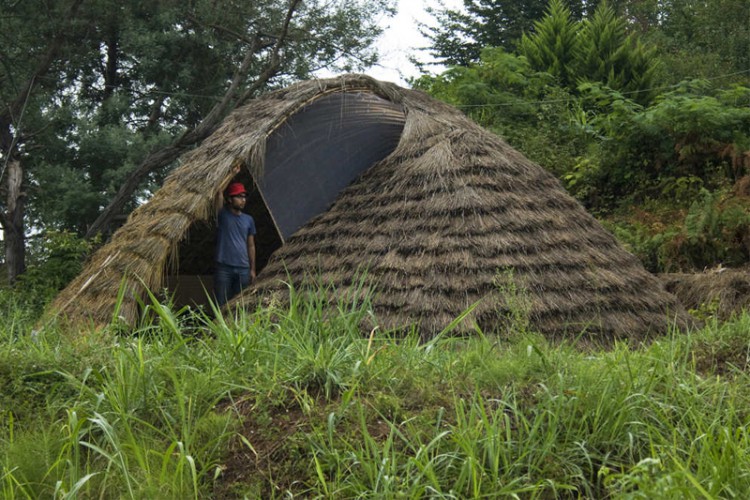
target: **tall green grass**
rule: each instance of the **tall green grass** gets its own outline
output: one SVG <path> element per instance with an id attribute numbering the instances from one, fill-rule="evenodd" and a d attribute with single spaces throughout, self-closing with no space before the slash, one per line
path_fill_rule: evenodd
<path id="1" fill-rule="evenodd" d="M 552 343 L 528 331 L 522 319 L 517 331 L 457 338 L 447 333 L 425 342 L 415 333 L 395 335 L 370 326 L 378 323 L 361 288 L 330 303 L 330 289 L 322 286 L 292 290 L 290 304 L 223 316 L 216 311 L 178 311 L 150 296 L 141 323 L 130 331 L 115 323 L 106 331 L 70 332 L 52 324 L 35 332 L 34 318 L 7 299 L 0 323 L 0 485 L 1 498 L 174 498 L 249 497 L 396 498 L 570 497 L 659 498 L 742 498 L 750 494 L 750 442 L 748 438 L 750 315 L 706 326 L 705 330 L 667 335 L 644 347 L 619 343 L 606 350 L 577 349 L 573 341 Z"/>

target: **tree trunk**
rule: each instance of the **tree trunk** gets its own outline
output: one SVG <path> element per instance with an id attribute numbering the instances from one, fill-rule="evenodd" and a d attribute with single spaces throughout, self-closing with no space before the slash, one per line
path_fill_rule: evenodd
<path id="1" fill-rule="evenodd" d="M 39 83 L 49 72 L 52 66 L 58 59 L 68 33 L 67 24 L 77 17 L 78 11 L 84 0 L 73 0 L 67 14 L 55 36 L 48 40 L 48 44 L 34 66 L 35 70 L 23 84 L 18 87 L 18 92 L 14 99 L 3 102 L 0 108 L 0 147 L 6 163 L 0 170 L 0 181 L 7 183 L 5 209 L 0 205 L 0 220 L 5 240 L 5 255 L 8 279 L 11 284 L 15 283 L 19 275 L 25 271 L 25 231 L 24 226 L 25 204 L 25 195 L 22 190 L 23 171 L 19 157 L 19 144 L 22 143 L 21 134 L 24 111 Z"/>
<path id="2" fill-rule="evenodd" d="M 5 245 L 5 257 L 9 284 L 14 284 L 19 276 L 25 269 L 25 242 L 24 219 L 25 200 L 21 189 L 23 174 L 20 160 L 12 159 L 8 162 L 7 179 L 8 186 L 7 193 L 7 211 L 3 218 Z"/>

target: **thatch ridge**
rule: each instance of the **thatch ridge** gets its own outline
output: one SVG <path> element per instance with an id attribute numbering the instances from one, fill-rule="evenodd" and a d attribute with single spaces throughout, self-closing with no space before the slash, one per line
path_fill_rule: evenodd
<path id="1" fill-rule="evenodd" d="M 684 326 L 688 320 L 679 303 L 574 200 L 553 176 L 515 151 L 501 139 L 473 123 L 459 111 L 420 92 L 407 90 L 359 74 L 336 78 L 303 82 L 260 98 L 229 115 L 218 131 L 185 158 L 150 202 L 136 210 L 108 244 L 94 255 L 82 274 L 59 296 L 52 307 L 72 318 L 91 318 L 100 323 L 109 321 L 120 282 L 125 279 L 132 296 L 141 293 L 143 285 L 159 290 L 167 263 L 192 222 L 213 217 L 215 195 L 231 180 L 235 165 L 241 161 L 257 178 L 262 172 L 267 138 L 278 126 L 309 103 L 329 92 L 367 91 L 404 106 L 406 121 L 397 149 L 342 192 L 331 208 L 297 231 L 271 259 L 253 287 L 235 303 L 256 303 L 261 297 L 284 292 L 283 280 L 302 281 L 305 275 L 315 274 L 345 292 L 359 269 L 365 268 L 378 291 L 374 306 L 385 327 L 399 327 L 416 321 L 427 334 L 440 330 L 472 303 L 483 300 L 470 318 L 488 330 L 504 322 L 513 306 L 500 291 L 507 272 L 527 296 L 531 326 L 551 334 L 577 333 L 584 327 L 593 335 L 641 337 L 654 331 L 665 331 L 672 319 Z M 131 322 L 136 316 L 135 301 L 129 298 L 121 314 Z"/>

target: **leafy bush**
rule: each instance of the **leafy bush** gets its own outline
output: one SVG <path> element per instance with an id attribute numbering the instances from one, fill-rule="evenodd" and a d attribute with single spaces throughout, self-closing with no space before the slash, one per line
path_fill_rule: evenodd
<path id="1" fill-rule="evenodd" d="M 98 244 L 98 240 L 88 241 L 68 231 L 53 231 L 44 234 L 41 240 L 30 253 L 30 263 L 25 273 L 20 276 L 16 288 L 21 292 L 24 302 L 40 308 L 50 300 L 76 276 L 80 273 L 85 258 L 94 246 Z"/>
<path id="2" fill-rule="evenodd" d="M 583 130 L 595 139 L 589 155 L 599 162 L 597 176 L 590 179 L 592 196 L 584 200 L 590 207 L 613 209 L 620 205 L 649 198 L 668 197 L 678 203 L 684 203 L 686 192 L 681 188 L 686 186 L 692 189 L 698 186 L 713 190 L 735 182 L 750 171 L 750 111 L 746 104 L 750 89 L 737 86 L 729 90 L 714 90 L 707 81 L 685 81 L 658 97 L 653 105 L 643 108 L 621 93 L 597 83 L 581 85 L 586 121 Z"/>
<path id="3" fill-rule="evenodd" d="M 684 270 L 701 269 L 721 263 L 730 267 L 740 265 L 748 261 L 748 249 L 744 244 L 743 237 L 750 229 L 750 215 L 747 204 L 743 206 L 739 199 L 723 204 L 718 195 L 704 190 L 701 197 L 692 204 L 685 218 L 684 225 L 679 234 L 664 246 L 665 262 L 669 263 L 668 270 L 675 269 Z"/>
<path id="4" fill-rule="evenodd" d="M 653 272 L 668 272 L 700 270 L 720 264 L 730 267 L 742 265 L 750 259 L 747 239 L 750 232 L 750 200 L 734 197 L 725 191 L 711 192 L 703 189 L 687 211 L 675 210 L 659 212 L 659 208 L 651 207 L 653 212 L 633 211 L 627 219 L 606 223 L 609 228 L 644 264 L 647 269 Z"/>

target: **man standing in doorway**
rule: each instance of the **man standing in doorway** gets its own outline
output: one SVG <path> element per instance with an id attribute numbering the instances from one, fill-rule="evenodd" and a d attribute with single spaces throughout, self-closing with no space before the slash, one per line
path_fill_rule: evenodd
<path id="1" fill-rule="evenodd" d="M 255 257 L 255 241 L 256 229 L 254 219 L 249 215 L 243 212 L 247 198 L 247 192 L 243 184 L 237 182 L 229 185 L 225 193 L 225 206 L 219 211 L 216 238 L 215 270 L 214 283 L 215 295 L 218 305 L 222 306 L 229 300 L 254 281 L 256 276 Z"/>

